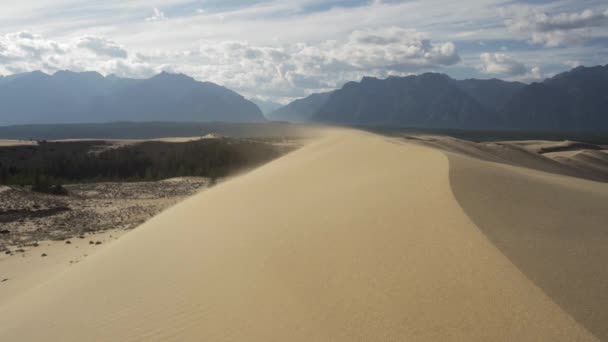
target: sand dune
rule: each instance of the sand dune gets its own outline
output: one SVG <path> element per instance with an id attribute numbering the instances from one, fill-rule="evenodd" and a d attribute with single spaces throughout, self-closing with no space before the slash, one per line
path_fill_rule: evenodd
<path id="1" fill-rule="evenodd" d="M 558 161 L 563 164 L 569 165 L 570 167 L 596 174 L 599 176 L 608 174 L 608 151 L 606 150 L 599 151 L 591 150 L 586 150 L 582 151 L 578 151 L 556 152 L 544 154 L 548 157 Z"/>
<path id="2" fill-rule="evenodd" d="M 456 198 L 471 218 L 500 250 L 530 279 L 547 293 L 558 304 L 602 340 L 608 341 L 608 250 L 608 184 L 544 173 L 533 170 L 498 164 L 487 163 L 457 155 L 450 155 L 452 185 Z"/>
<path id="3" fill-rule="evenodd" d="M 606 149 L 602 146 L 570 141 L 561 142 L 557 141 L 539 141 L 535 140 L 521 141 L 476 142 L 458 139 L 447 136 L 412 135 L 403 137 L 407 140 L 444 151 L 482 160 L 523 167 L 546 172 L 604 182 L 608 182 L 608 154 Z"/>
<path id="4" fill-rule="evenodd" d="M 4 139 L 0 139 L 0 147 L 20 146 L 29 145 L 36 145 L 37 143 L 38 142 L 27 140 L 16 140 Z"/>
<path id="5" fill-rule="evenodd" d="M 62 274 L 0 307 L 0 340 L 7 341 L 350 341 L 593 341 L 604 336 L 598 322 L 604 310 L 589 301 L 606 283 L 599 268 L 603 264 L 601 245 L 589 241 L 605 236 L 597 226 L 606 211 L 593 201 L 606 199 L 606 185 L 537 173 L 524 173 L 517 181 L 539 180 L 537 196 L 557 194 L 563 200 L 543 210 L 544 202 L 528 202 L 556 220 L 571 215 L 590 217 L 579 222 L 572 216 L 569 225 L 583 224 L 576 235 L 565 224 L 556 228 L 533 225 L 530 241 L 510 231 L 500 236 L 504 226 L 481 214 L 495 210 L 503 217 L 525 183 L 507 191 L 512 182 L 507 176 L 522 173 L 496 164 L 468 159 L 421 146 L 356 131 L 335 131 L 285 157 L 182 202 Z M 580 278 L 581 285 L 565 285 L 561 270 Z M 493 182 L 506 183 L 496 191 L 506 191 L 505 198 L 491 198 Z M 572 211 L 566 197 L 573 194 L 583 203 Z M 521 210 L 533 219 L 538 212 L 514 206 L 513 215 Z M 584 291 L 588 284 L 592 293 L 573 297 L 576 289 Z M 511 248 L 508 242 L 523 242 L 523 249 Z M 572 247 L 566 243 L 568 237 L 582 244 Z M 584 256 L 584 244 L 589 242 L 592 251 Z M 559 247 L 567 248 L 564 256 L 555 255 Z M 525 217 L 514 223 L 528 228 Z M 545 280 L 562 282 L 554 288 Z M 548 231 L 558 231 L 554 242 Z M 607 304 L 605 297 L 599 296 L 596 301 Z M 538 251 L 529 251 L 534 241 Z M 556 263 L 546 271 L 553 257 Z M 492 206 L 503 205 L 502 211 Z"/>

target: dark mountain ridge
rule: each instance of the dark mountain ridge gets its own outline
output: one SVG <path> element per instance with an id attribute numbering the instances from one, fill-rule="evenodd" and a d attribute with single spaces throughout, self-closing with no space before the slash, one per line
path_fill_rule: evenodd
<path id="1" fill-rule="evenodd" d="M 608 97 L 605 90 L 608 86 L 608 66 L 579 67 L 541 82 L 527 85 L 519 82 L 510 82 L 496 79 L 482 80 L 475 79 L 455 80 L 444 74 L 426 73 L 421 75 L 381 79 L 366 77 L 359 82 L 349 82 L 340 89 L 331 93 L 323 104 L 316 103 L 318 109 L 304 121 L 312 121 L 336 124 L 355 125 L 402 126 L 429 128 L 488 129 L 507 130 L 608 131 Z M 296 101 L 276 112 L 284 111 L 312 97 Z M 284 115 L 285 120 L 289 120 L 289 116 Z"/>
<path id="2" fill-rule="evenodd" d="M 191 121 L 260 122 L 266 120 L 257 106 L 240 95 L 228 89 L 209 82 L 200 82 L 181 74 L 170 74 L 165 72 L 148 79 L 136 79 L 120 78 L 113 75 L 105 77 L 95 72 L 81 72 L 60 71 L 52 75 L 37 71 L 0 78 L 0 124 L 60 123 L 107 122 L 120 120 L 139 121 Z"/>
<path id="3" fill-rule="evenodd" d="M 578 67 L 567 72 L 559 74 L 540 83 L 534 83 L 523 88 L 516 92 L 511 99 L 499 112 L 506 127 L 517 129 L 563 129 L 567 128 L 575 130 L 608 130 L 608 69 L 608 65 L 604 66 L 586 67 Z"/>
<path id="4" fill-rule="evenodd" d="M 454 80 L 444 74 L 426 73 L 418 76 L 392 77 L 383 80 L 375 78 L 366 77 L 360 82 L 349 82 L 340 90 L 335 92 L 330 98 L 313 116 L 313 120 L 322 122 L 366 125 L 409 126 L 433 127 L 468 128 L 482 128 L 498 125 L 497 116 L 487 114 L 491 111 L 469 94 L 479 85 L 467 81 L 467 86 L 462 86 L 459 81 Z"/>

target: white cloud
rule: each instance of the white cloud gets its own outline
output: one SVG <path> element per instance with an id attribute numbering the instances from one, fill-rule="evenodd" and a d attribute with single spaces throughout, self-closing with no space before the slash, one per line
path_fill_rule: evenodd
<path id="1" fill-rule="evenodd" d="M 312 92 L 326 90 L 341 86 L 346 81 L 357 80 L 366 75 L 384 77 L 393 74 L 407 74 L 419 70 L 439 68 L 457 63 L 460 59 L 455 46 L 450 42 L 432 42 L 425 34 L 412 30 L 406 30 L 395 27 L 366 31 L 355 31 L 342 41 L 332 40 L 312 44 L 302 43 L 273 46 L 253 45 L 246 42 L 235 41 L 223 42 L 207 41 L 202 43 L 200 49 L 181 56 L 192 61 L 182 63 L 179 68 L 201 79 L 208 79 L 248 94 L 266 94 L 276 98 L 301 96 Z M 177 57 L 173 55 L 166 60 L 173 60 Z"/>
<path id="2" fill-rule="evenodd" d="M 89 36 L 85 37 L 82 37 L 77 44 L 78 47 L 90 50 L 98 55 L 103 56 L 122 58 L 126 58 L 128 55 L 127 51 L 117 44 L 104 38 Z"/>
<path id="3" fill-rule="evenodd" d="M 66 51 L 66 47 L 54 41 L 45 39 L 38 35 L 35 35 L 28 32 L 17 32 L 8 34 L 4 36 L 0 36 L 0 70 L 3 68 L 6 72 L 11 73 L 25 69 L 30 69 L 33 65 L 32 61 L 37 60 L 46 65 L 51 65 L 55 63 L 55 58 L 47 58 L 50 56 L 59 56 L 64 55 Z"/>
<path id="4" fill-rule="evenodd" d="M 528 35 L 531 42 L 549 47 L 554 47 L 571 44 L 577 44 L 582 42 L 590 36 L 592 28 L 597 27 L 608 26 L 608 9 L 603 12 L 597 10 L 587 9 L 581 12 L 550 14 L 541 11 L 528 8 L 520 8 L 518 7 L 505 11 L 504 14 L 511 17 L 504 21 L 508 28 L 514 32 L 521 33 Z"/>
<path id="5" fill-rule="evenodd" d="M 582 65 L 582 62 L 577 60 L 568 60 L 564 62 L 564 65 L 568 66 L 570 68 L 574 68 L 578 67 Z"/>
<path id="6" fill-rule="evenodd" d="M 131 58 L 127 51 L 114 42 L 101 37 L 87 36 L 64 42 L 59 42 L 28 32 L 15 32 L 0 37 L 0 74 L 9 74 L 37 70 L 52 73 L 59 70 L 72 70 L 76 71 L 93 70 L 106 74 L 114 73 L 123 76 L 138 77 L 149 76 L 157 69 L 141 58 L 136 54 Z"/>
<path id="7" fill-rule="evenodd" d="M 489 74 L 495 74 L 513 76 L 522 75 L 526 73 L 526 66 L 522 63 L 517 61 L 511 56 L 504 53 L 487 53 L 487 52 L 480 55 L 481 64 L 477 67 L 481 72 Z"/>
<path id="8" fill-rule="evenodd" d="M 529 83 L 536 82 L 540 82 L 547 78 L 553 76 L 551 75 L 547 75 L 542 72 L 540 67 L 533 67 L 527 72 L 523 75 L 518 76 L 511 79 L 516 80 L 522 82 Z"/>
<path id="9" fill-rule="evenodd" d="M 562 13 L 551 16 L 544 13 L 536 13 L 534 25 L 540 31 L 545 32 L 559 30 L 568 30 L 588 27 L 601 26 L 608 23 L 608 10 L 602 13 L 588 9 L 578 13 Z"/>
<path id="10" fill-rule="evenodd" d="M 499 75 L 508 80 L 517 81 L 528 83 L 541 81 L 548 77 L 549 75 L 544 74 L 539 66 L 528 68 L 524 63 L 520 62 L 513 57 L 504 53 L 498 52 L 494 53 L 481 53 L 480 58 L 481 64 L 477 66 L 478 70 L 483 73 L 488 74 Z"/>
<path id="11" fill-rule="evenodd" d="M 167 16 L 166 18 L 165 13 L 157 8 L 153 8 L 153 15 L 149 17 L 145 18 L 145 21 L 162 21 L 167 19 Z"/>
<path id="12" fill-rule="evenodd" d="M 420 68 L 424 68 L 448 65 L 452 65 L 460 61 L 455 45 L 451 42 L 445 42 L 437 43 L 430 40 L 427 34 L 413 30 L 409 30 L 397 27 L 362 31 L 354 31 L 350 36 L 345 44 L 330 47 L 331 56 L 350 65 L 363 68 L 388 68 L 394 70 L 414 70 Z"/>

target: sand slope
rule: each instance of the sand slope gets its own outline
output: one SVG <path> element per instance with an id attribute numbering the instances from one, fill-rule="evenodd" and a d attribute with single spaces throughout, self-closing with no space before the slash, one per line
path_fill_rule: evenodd
<path id="1" fill-rule="evenodd" d="M 0 341 L 152 341 L 156 340 L 197 341 L 591 341 L 596 339 L 548 296 L 492 244 L 470 220 L 452 194 L 449 159 L 441 152 L 364 133 L 346 131 L 336 132 L 266 166 L 182 202 L 56 278 L 0 307 Z"/>
<path id="2" fill-rule="evenodd" d="M 0 147 L 22 146 L 27 145 L 36 145 L 37 143 L 38 142 L 27 140 L 16 140 L 4 139 L 0 139 Z"/>
<path id="3" fill-rule="evenodd" d="M 450 155 L 452 186 L 456 197 L 466 212 L 498 248 L 519 268 L 557 303 L 603 341 L 608 341 L 608 184 L 550 174 L 502 164 L 487 163 L 457 155 Z"/>
<path id="4" fill-rule="evenodd" d="M 467 156 L 475 159 L 522 167 L 551 173 L 603 182 L 608 182 L 608 150 L 598 150 L 606 147 L 577 142 L 541 141 L 535 140 L 521 141 L 476 142 L 445 136 L 413 135 L 411 136 L 402 136 L 405 140 L 455 154 Z"/>

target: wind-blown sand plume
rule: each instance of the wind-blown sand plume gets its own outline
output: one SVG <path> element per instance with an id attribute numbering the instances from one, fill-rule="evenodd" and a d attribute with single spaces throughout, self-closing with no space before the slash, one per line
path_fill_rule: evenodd
<path id="1" fill-rule="evenodd" d="M 0 308 L 0 341 L 140 341 L 163 340 L 198 341 L 590 341 L 597 340 L 520 272 L 469 220 L 451 193 L 448 157 L 438 151 L 358 132 L 339 131 L 252 172 L 182 202 L 66 272 Z"/>

